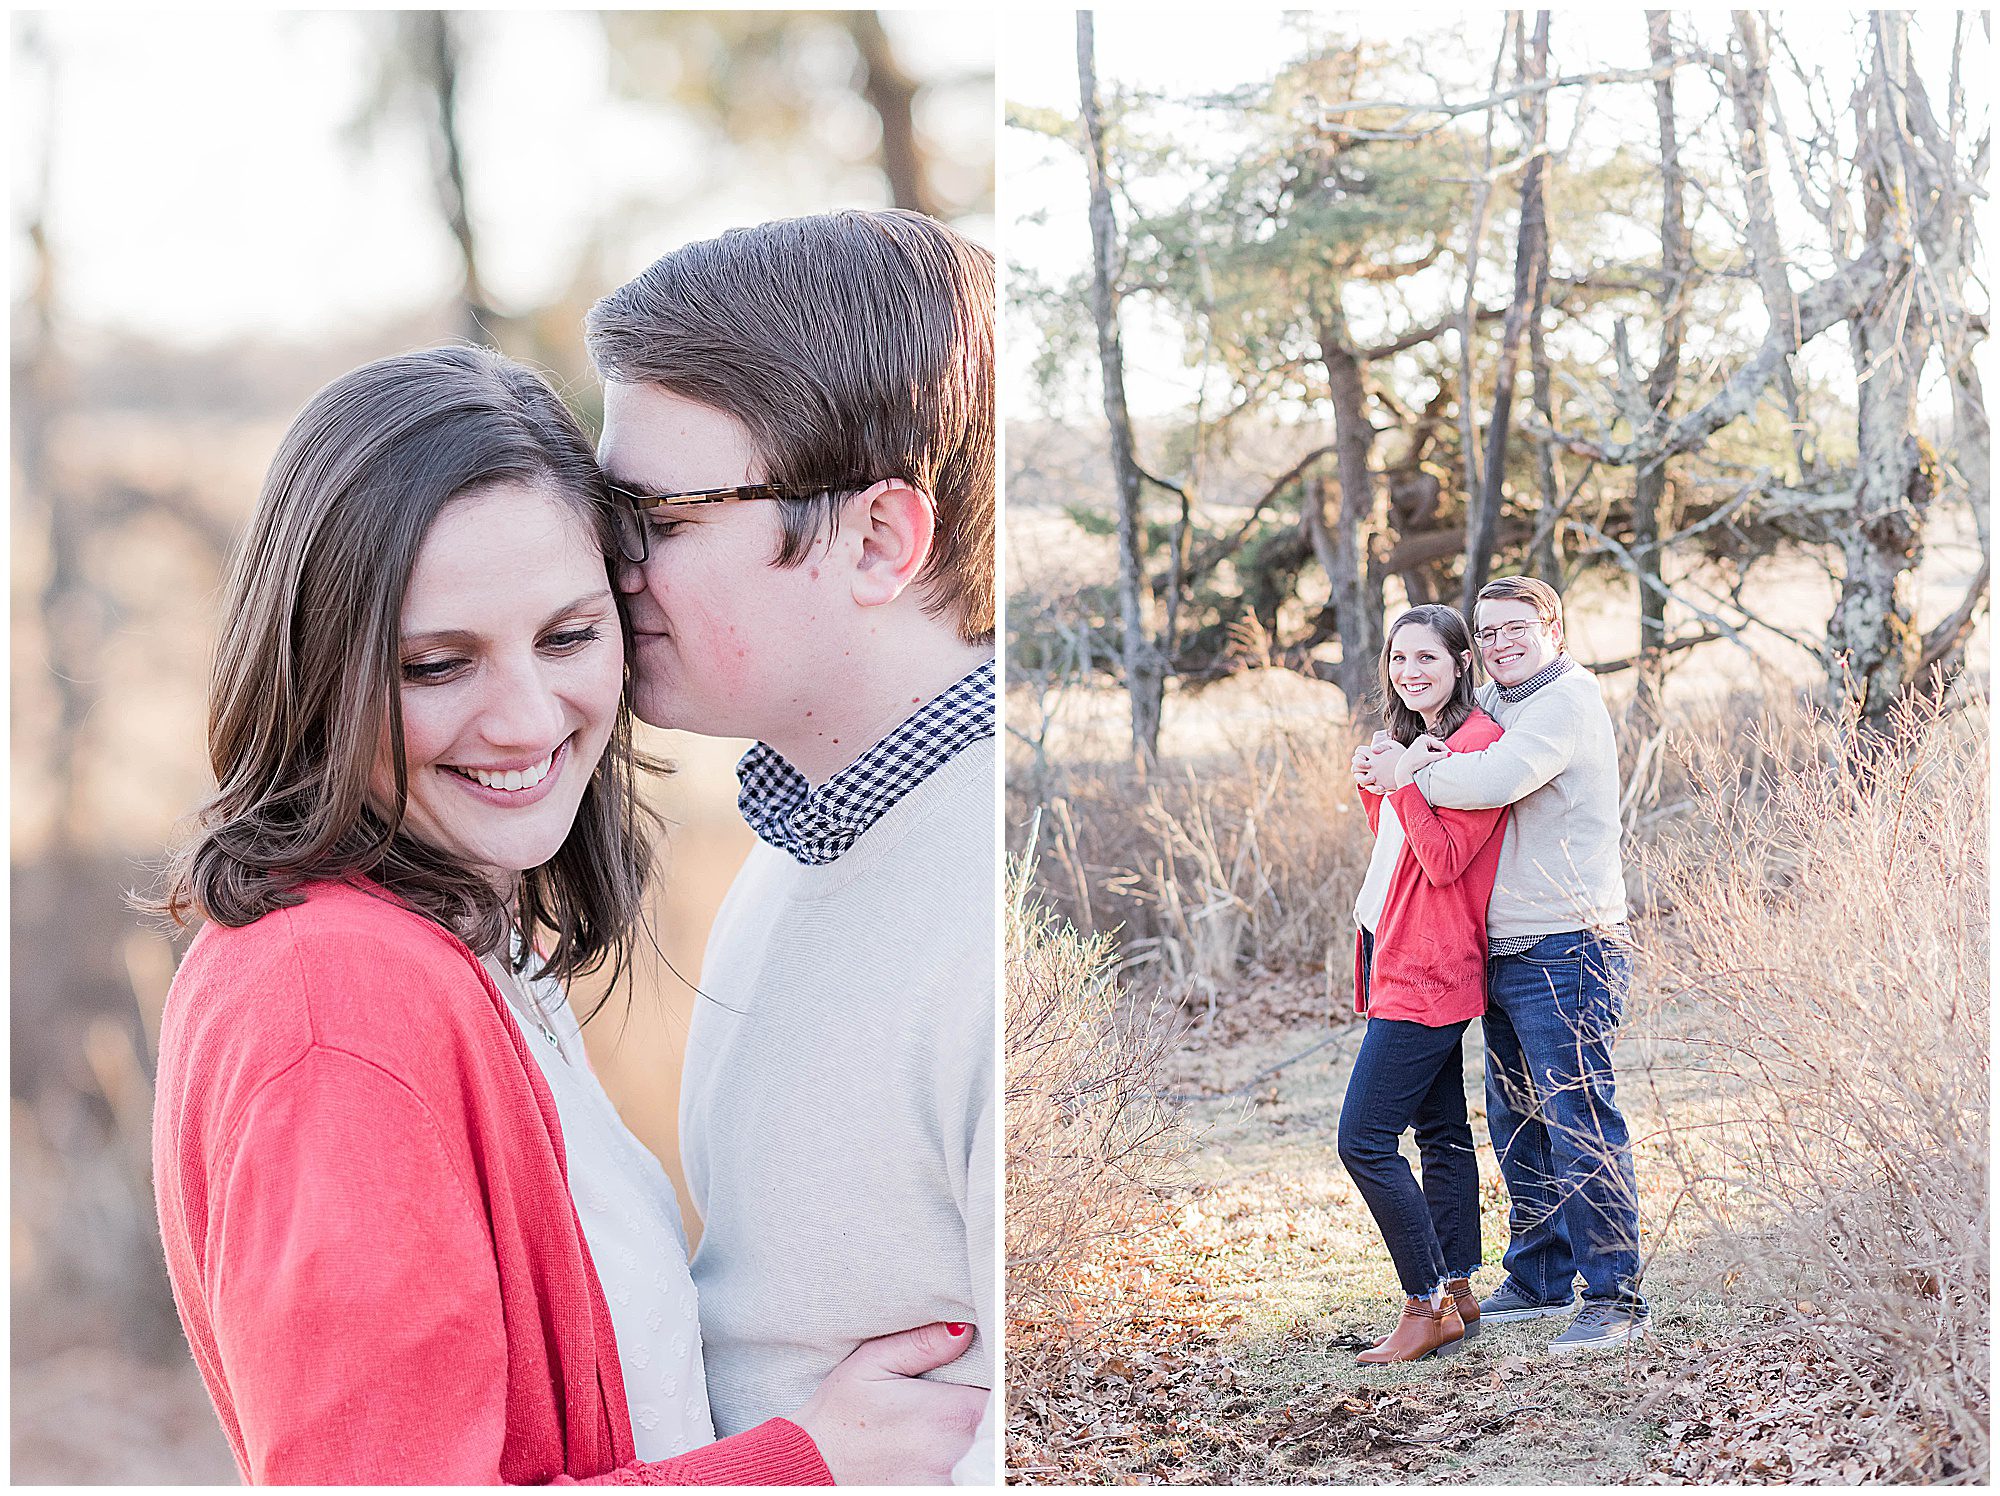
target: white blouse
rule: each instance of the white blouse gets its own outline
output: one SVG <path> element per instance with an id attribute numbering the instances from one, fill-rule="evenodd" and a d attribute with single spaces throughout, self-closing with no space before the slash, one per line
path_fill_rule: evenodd
<path id="1" fill-rule="evenodd" d="M 1354 912 L 1357 924 L 1373 935 L 1378 929 L 1385 910 L 1387 896 L 1396 867 L 1407 841 L 1393 804 L 1385 797 L 1380 804 L 1376 837 L 1363 885 L 1357 897 Z"/>
<path id="2" fill-rule="evenodd" d="M 588 1063 L 578 1024 L 559 984 L 548 978 L 522 982 L 563 1044 L 561 1055 L 533 1022 L 508 1005 L 553 1094 L 563 1135 L 571 1193 L 612 1318 L 638 1458 L 649 1461 L 666 1459 L 714 1441 L 687 1240 L 675 1191 L 656 1158 L 627 1128 Z"/>

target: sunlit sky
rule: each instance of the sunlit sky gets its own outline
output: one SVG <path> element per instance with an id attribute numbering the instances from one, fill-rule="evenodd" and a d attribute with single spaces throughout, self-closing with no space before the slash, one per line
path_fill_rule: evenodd
<path id="1" fill-rule="evenodd" d="M 354 12 L 189 15 L 48 13 L 38 18 L 56 61 L 53 91 L 19 53 L 25 18 L 13 17 L 13 291 L 18 297 L 27 271 L 18 226 L 52 128 L 48 211 L 64 310 L 78 321 L 199 345 L 254 332 L 292 337 L 433 303 L 454 284 L 454 251 L 431 202 L 428 162 L 413 131 L 394 132 L 373 146 L 342 142 L 363 96 L 365 40 Z M 472 205 L 490 287 L 503 309 L 530 307 L 559 288 L 592 221 L 629 203 L 656 205 L 622 225 L 612 276 L 631 274 L 670 245 L 747 221 L 853 204 L 874 182 L 806 169 L 715 185 L 705 167 L 706 136 L 664 111 L 610 97 L 605 38 L 595 18 L 583 13 L 512 11 L 471 14 L 477 44 L 460 86 Z M 906 66 L 921 79 L 990 64 L 992 27 L 964 17 L 906 12 L 885 18 Z M 857 103 L 818 122 L 829 145 L 865 155 L 873 138 L 872 117 Z M 961 225 L 990 243 L 990 219 Z"/>
<path id="2" fill-rule="evenodd" d="M 1229 14 L 1098 12 L 1095 25 L 1096 65 L 1102 90 L 1127 89 L 1173 100 L 1267 82 L 1316 35 L 1351 35 L 1357 24 L 1386 43 L 1418 38 L 1439 95 L 1453 99 L 1477 98 L 1486 91 L 1503 14 L 1491 7 L 1460 11 L 1430 8 L 1334 13 L 1252 11 Z M 1000 142 L 1001 216 L 1006 258 L 1056 282 L 1088 266 L 1087 184 L 1076 153 L 1023 130 L 1007 129 Z M 1000 93 L 1004 102 L 1077 113 L 1076 30 L 1072 12 L 1014 17 L 1001 33 Z M 1619 139 L 1650 158 L 1657 148 L 1651 89 L 1628 84 L 1552 93 L 1550 139 L 1558 150 L 1573 139 L 1584 152 Z M 1135 301 L 1127 304 L 1128 394 L 1135 413 L 1152 414 L 1187 408 L 1196 382 L 1182 355 L 1182 336 Z M 1648 65 L 1643 10 L 1555 11 L 1551 67 L 1560 74 Z M 1804 61 L 1824 68 L 1841 105 L 1866 33 L 1860 13 L 1780 13 L 1777 24 Z M 1940 102 L 1949 63 L 1953 13 L 1935 9 L 1920 16 L 1914 29 L 1914 56 Z M 1511 227 L 1490 228 L 1482 274 L 1492 279 L 1487 302 L 1504 301 L 1511 268 Z M 1678 114 L 1685 135 L 1705 120 L 1716 99 L 1696 68 L 1682 70 Z M 1788 179 L 1778 192 L 1791 244 L 1802 246 L 1800 272 L 1824 273 L 1809 252 L 1824 237 L 1791 207 Z M 1674 12 L 1677 34 L 1693 29 L 1708 46 L 1720 48 L 1728 36 L 1727 12 Z M 1160 110 L 1148 116 L 1194 135 L 1228 127 L 1215 112 Z M 1968 77 L 1982 80 L 1991 49 L 1976 24 L 1968 28 Z M 1017 380 L 1008 391 L 1007 414 L 1024 417 L 1040 411 L 1036 393 Z M 1808 358 L 1845 367 L 1847 357 L 1828 338 L 1809 351 Z M 1657 258 L 1657 234 L 1634 252 Z M 1787 86 L 1782 62 L 1772 74 L 1779 87 Z M 1018 338 L 1025 323 L 1016 318 L 1009 329 Z M 1502 125 L 1503 150 L 1510 142 L 1510 127 Z"/>

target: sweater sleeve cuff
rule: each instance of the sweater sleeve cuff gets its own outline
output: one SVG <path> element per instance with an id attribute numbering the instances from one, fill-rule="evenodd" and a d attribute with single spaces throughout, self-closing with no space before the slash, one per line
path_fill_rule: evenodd
<path id="1" fill-rule="evenodd" d="M 798 1424 L 776 1417 L 749 1430 L 702 1447 L 676 1459 L 616 1471 L 607 1483 L 709 1486 L 793 1486 L 834 1485 L 834 1479 L 812 1439 Z"/>
<path id="2" fill-rule="evenodd" d="M 801 1426 L 785 1418 L 773 1418 L 743 1433 L 721 1441 L 702 1452 L 715 1456 L 715 1466 L 703 1474 L 702 1483 L 716 1485 L 833 1485 L 835 1480 L 813 1441 Z"/>
<path id="3" fill-rule="evenodd" d="M 1422 803 L 1427 810 L 1434 810 L 1425 794 L 1422 785 L 1413 777 L 1412 781 L 1393 790 L 1387 799 L 1398 811 L 1400 817 L 1406 817 L 1407 808 L 1412 800 Z"/>

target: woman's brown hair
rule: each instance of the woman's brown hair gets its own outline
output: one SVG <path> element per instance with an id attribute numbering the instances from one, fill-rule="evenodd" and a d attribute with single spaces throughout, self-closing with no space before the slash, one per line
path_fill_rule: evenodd
<path id="1" fill-rule="evenodd" d="M 183 926 L 197 918 L 236 927 L 302 901 L 302 885 L 364 875 L 483 954 L 506 950 L 510 928 L 520 931 L 524 951 L 539 930 L 553 935 L 544 969 L 560 979 L 611 962 L 614 981 L 629 959 L 658 821 L 639 803 L 631 719 L 622 708 L 605 754 L 590 776 L 570 833 L 552 860 L 521 875 L 514 912 L 487 878 L 413 836 L 403 825 L 408 792 L 400 695 L 400 621 L 408 580 L 430 525 L 452 499 L 500 482 L 543 484 L 586 516 L 607 558 L 617 553 L 610 502 L 586 436 L 558 395 L 534 371 L 481 348 L 445 347 L 376 361 L 335 380 L 311 399 L 282 439 L 227 584 L 209 695 L 208 742 L 217 791 L 195 812 L 193 833 L 167 865 L 163 894 L 145 907 Z M 386 732 L 396 775 L 393 804 L 370 804 L 369 771 Z"/>
<path id="2" fill-rule="evenodd" d="M 1378 667 L 1381 712 L 1387 732 L 1405 747 L 1426 732 L 1444 741 L 1458 730 L 1477 707 L 1474 692 L 1476 681 L 1476 656 L 1467 623 L 1455 608 L 1442 604 L 1425 604 L 1409 608 L 1397 617 L 1385 636 Z M 1453 691 L 1438 715 L 1436 728 L 1427 726 L 1422 715 L 1406 706 L 1394 688 L 1390 671 L 1390 657 L 1397 631 L 1410 624 L 1422 625 L 1434 633 L 1452 658 L 1455 675 Z"/>

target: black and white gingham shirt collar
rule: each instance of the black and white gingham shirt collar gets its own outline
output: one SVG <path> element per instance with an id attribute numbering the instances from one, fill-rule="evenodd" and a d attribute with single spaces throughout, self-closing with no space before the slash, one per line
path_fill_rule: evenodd
<path id="1" fill-rule="evenodd" d="M 774 749 L 760 742 L 739 761 L 739 809 L 759 838 L 805 865 L 833 863 L 886 812 L 966 746 L 995 734 L 996 664 L 987 660 L 939 694 L 817 789 Z"/>
<path id="2" fill-rule="evenodd" d="M 1522 701 L 1572 668 L 1574 664 L 1567 655 L 1559 655 L 1554 662 L 1526 680 L 1512 687 L 1498 687 L 1498 693 L 1502 701 L 1512 704 Z"/>

